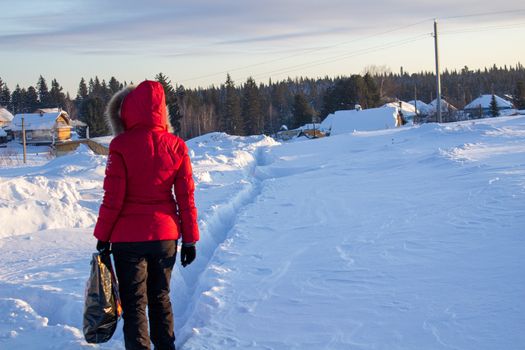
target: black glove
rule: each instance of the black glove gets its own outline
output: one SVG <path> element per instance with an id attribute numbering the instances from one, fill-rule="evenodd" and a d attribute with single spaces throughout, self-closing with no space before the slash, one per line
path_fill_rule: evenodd
<path id="1" fill-rule="evenodd" d="M 99 253 L 102 254 L 109 254 L 110 252 L 110 242 L 106 242 L 99 240 L 98 240 L 96 248 Z"/>
<path id="2" fill-rule="evenodd" d="M 181 263 L 183 267 L 185 267 L 190 264 L 195 260 L 196 256 L 196 250 L 195 243 L 184 243 L 182 244 L 181 253 Z"/>

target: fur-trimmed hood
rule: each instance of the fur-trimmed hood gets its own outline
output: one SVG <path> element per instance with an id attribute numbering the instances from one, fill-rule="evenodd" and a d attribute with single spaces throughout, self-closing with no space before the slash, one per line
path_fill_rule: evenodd
<path id="1" fill-rule="evenodd" d="M 105 114 L 106 121 L 115 136 L 121 134 L 127 130 L 137 127 L 152 129 L 162 129 L 171 132 L 173 131 L 170 123 L 165 101 L 164 90 L 160 83 L 153 81 L 145 81 L 136 86 L 130 85 L 115 94 L 110 100 L 107 106 Z"/>

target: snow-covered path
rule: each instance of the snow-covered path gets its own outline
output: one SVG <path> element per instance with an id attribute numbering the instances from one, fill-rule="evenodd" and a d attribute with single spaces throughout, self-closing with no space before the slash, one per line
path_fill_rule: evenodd
<path id="1" fill-rule="evenodd" d="M 77 349 L 91 346 L 85 343 L 81 331 L 84 287 L 89 271 L 89 262 L 96 242 L 92 235 L 92 226 L 95 222 L 102 195 L 102 183 L 106 157 L 95 155 L 83 146 L 77 153 L 59 158 L 43 165 L 0 169 L 0 250 L 2 257 L 0 264 L 0 349 L 22 348 L 27 349 Z M 257 195 L 259 181 L 253 181 L 253 173 L 262 150 L 278 144 L 272 139 L 262 136 L 236 137 L 215 133 L 189 141 L 197 186 L 196 199 L 199 209 L 201 235 L 198 260 L 185 270 L 178 266 L 173 274 L 172 295 L 178 328 L 182 327 L 195 306 L 191 299 L 201 282 L 199 278 L 219 245 L 226 237 L 235 219 L 236 212 Z M 123 349 L 121 329 L 119 329 L 110 342 L 99 347 L 105 349 Z"/>
<path id="2" fill-rule="evenodd" d="M 525 258 L 522 253 L 525 242 L 525 120 L 513 120 L 467 123 L 445 126 L 426 125 L 420 128 L 364 133 L 290 144 L 273 148 L 266 157 L 266 165 L 257 166 L 255 175 L 262 183 L 260 195 L 241 212 L 227 239 L 208 268 L 206 280 L 215 282 L 200 294 L 191 338 L 184 339 L 184 349 L 505 349 L 519 349 L 525 347 L 525 337 L 521 331 L 525 323 Z"/>
<path id="3" fill-rule="evenodd" d="M 519 349 L 525 347 L 522 329 L 525 324 L 524 228 L 525 224 L 525 118 L 518 117 L 350 134 L 280 145 L 265 137 L 242 138 L 213 133 L 190 141 L 197 185 L 197 199 L 202 234 L 197 261 L 186 269 L 176 267 L 172 287 L 178 349 Z M 83 290 L 95 241 L 90 234 L 100 199 L 104 159 L 85 150 L 34 168 L 0 169 L 0 349 L 77 349 L 90 346 L 82 341 L 81 326 Z M 112 341 L 98 348 L 123 349 L 120 329 Z"/>

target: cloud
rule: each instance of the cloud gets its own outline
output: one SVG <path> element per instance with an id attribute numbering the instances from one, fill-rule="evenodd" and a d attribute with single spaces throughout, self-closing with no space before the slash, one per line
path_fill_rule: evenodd
<path id="1" fill-rule="evenodd" d="M 147 54 L 178 55 L 200 53 L 204 50 L 220 52 L 217 46 L 225 46 L 247 48 L 251 45 L 266 45 L 278 49 L 286 45 L 305 45 L 314 40 L 321 41 L 327 36 L 344 38 L 378 32 L 426 18 L 454 16 L 468 13 L 485 12 L 524 7 L 520 1 L 508 0 L 496 4 L 487 0 L 467 0 L 461 1 L 443 0 L 438 4 L 410 0 L 357 1 L 353 0 L 289 0 L 245 1 L 231 0 L 183 0 L 179 1 L 159 0 L 146 1 L 138 0 L 70 0 L 47 0 L 44 7 L 41 1 L 31 0 L 28 7 L 26 2 L 7 0 L 10 10 L 0 16 L 0 46 L 10 50 L 60 50 L 75 53 L 127 54 L 131 52 Z M 494 16 L 481 19 L 487 21 L 494 20 L 507 21 L 525 13 L 518 13 L 498 17 Z M 479 23 L 480 18 L 464 17 L 461 22 Z"/>
<path id="2" fill-rule="evenodd" d="M 320 37 L 328 35 L 339 34 L 343 32 L 348 32 L 348 29 L 336 28 L 332 28 L 330 29 L 314 30 L 310 30 L 299 32 L 282 33 L 270 35 L 257 36 L 253 37 L 247 37 L 219 42 L 216 44 L 223 45 L 240 44 L 249 43 L 266 42 L 283 41 L 287 41 L 291 39 L 298 38 L 307 38 Z"/>

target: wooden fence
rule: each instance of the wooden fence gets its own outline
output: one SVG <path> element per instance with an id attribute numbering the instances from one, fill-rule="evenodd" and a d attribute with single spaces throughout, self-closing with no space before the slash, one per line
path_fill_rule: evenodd
<path id="1" fill-rule="evenodd" d="M 109 149 L 108 147 L 94 141 L 90 139 L 83 139 L 79 140 L 68 141 L 64 142 L 55 144 L 55 151 L 57 156 L 64 155 L 73 151 L 77 149 L 80 144 L 86 144 L 95 154 L 104 155 L 109 155 Z"/>

